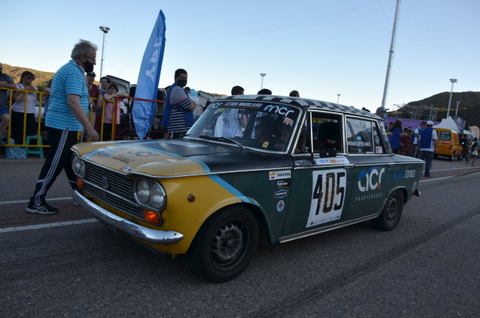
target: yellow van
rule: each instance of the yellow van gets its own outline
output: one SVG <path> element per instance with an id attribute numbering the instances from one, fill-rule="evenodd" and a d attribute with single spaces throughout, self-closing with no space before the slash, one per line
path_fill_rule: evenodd
<path id="1" fill-rule="evenodd" d="M 459 137 L 458 133 L 452 130 L 443 128 L 434 128 L 437 132 L 438 141 L 438 145 L 437 152 L 434 153 L 434 158 L 437 158 L 437 156 L 444 156 L 448 157 L 449 161 L 453 161 L 454 157 L 461 161 L 461 156 L 463 148 L 460 143 Z"/>

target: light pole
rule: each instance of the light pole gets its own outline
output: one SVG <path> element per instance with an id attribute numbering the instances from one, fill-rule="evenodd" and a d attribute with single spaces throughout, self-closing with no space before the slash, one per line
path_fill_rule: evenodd
<path id="1" fill-rule="evenodd" d="M 261 78 L 262 76 L 261 85 L 261 89 L 263 89 L 263 80 L 266 75 L 266 73 L 260 73 Z"/>
<path id="2" fill-rule="evenodd" d="M 461 101 L 457 101 L 456 104 L 457 104 L 456 109 L 455 117 L 456 116 L 458 115 L 458 111 L 459 105 Z"/>
<path id="3" fill-rule="evenodd" d="M 109 27 L 104 26 L 100 26 L 99 28 L 101 32 L 103 32 L 102 52 L 101 58 L 100 75 L 100 80 L 102 77 L 103 67 L 104 55 L 105 39 L 106 35 L 110 29 Z"/>
<path id="4" fill-rule="evenodd" d="M 451 84 L 452 82 L 450 95 L 449 102 L 447 111 L 447 115 L 446 118 L 450 117 L 449 116 L 450 109 L 451 103 L 452 98 L 453 88 L 454 83 L 457 83 L 458 81 L 457 79 L 451 78 L 450 80 Z"/>
<path id="5" fill-rule="evenodd" d="M 337 105 L 339 103 L 339 99 L 341 95 L 342 94 L 337 94 Z"/>

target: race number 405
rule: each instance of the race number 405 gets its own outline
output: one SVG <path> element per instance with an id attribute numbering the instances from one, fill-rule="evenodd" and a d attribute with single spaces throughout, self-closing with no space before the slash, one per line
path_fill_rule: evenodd
<path id="1" fill-rule="evenodd" d="M 312 172 L 312 195 L 308 221 L 306 227 L 310 227 L 328 222 L 334 221 L 340 219 L 343 209 L 346 192 L 346 171 L 343 169 L 333 169 L 335 170 L 316 171 Z"/>

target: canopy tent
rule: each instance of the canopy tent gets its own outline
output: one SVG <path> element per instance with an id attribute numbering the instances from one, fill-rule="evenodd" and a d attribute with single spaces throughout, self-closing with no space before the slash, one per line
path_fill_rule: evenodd
<path id="1" fill-rule="evenodd" d="M 463 134 L 463 128 L 458 126 L 457 121 L 456 123 L 450 115 L 449 117 L 433 127 L 435 128 L 439 128 L 448 129 L 452 130 L 460 134 Z"/>

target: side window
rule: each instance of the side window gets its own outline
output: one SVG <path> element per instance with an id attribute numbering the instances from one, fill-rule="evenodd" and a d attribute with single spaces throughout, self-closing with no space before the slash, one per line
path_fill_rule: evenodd
<path id="1" fill-rule="evenodd" d="M 381 147 L 381 141 L 378 130 L 372 121 L 351 118 L 347 118 L 347 140 L 348 152 L 352 154 L 358 153 L 359 154 L 372 154 L 375 152 L 379 153 L 380 148 L 376 149 L 377 145 Z M 376 138 L 373 141 L 372 138 Z M 375 148 L 373 147 L 375 142 Z"/>
<path id="2" fill-rule="evenodd" d="M 342 116 L 325 113 L 311 112 L 307 118 L 307 143 L 309 148 L 316 152 L 322 149 L 336 148 L 337 153 L 343 152 L 343 143 L 341 117 Z"/>

